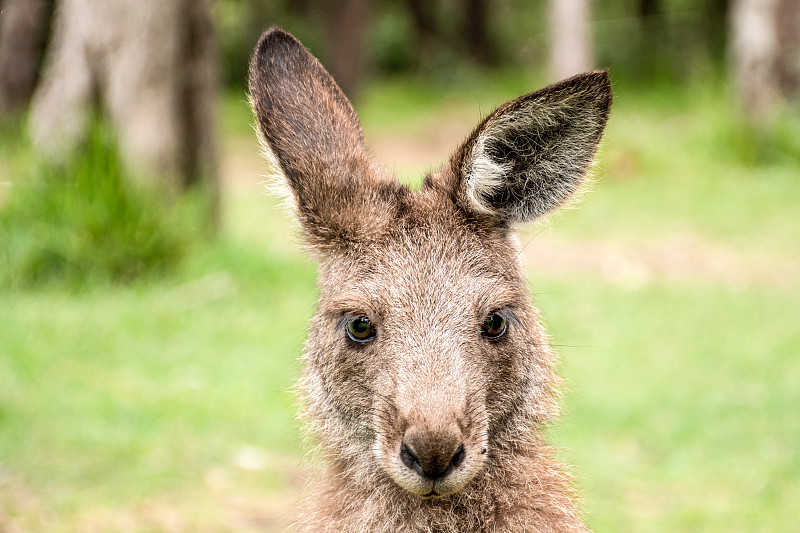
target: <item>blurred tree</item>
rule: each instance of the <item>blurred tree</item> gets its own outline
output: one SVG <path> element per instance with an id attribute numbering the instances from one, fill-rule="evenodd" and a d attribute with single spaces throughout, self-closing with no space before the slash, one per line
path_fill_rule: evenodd
<path id="1" fill-rule="evenodd" d="M 245 91 L 250 56 L 261 33 L 269 26 L 271 21 L 278 19 L 272 10 L 277 2 L 266 2 L 262 0 L 214 0 L 212 8 L 222 65 L 221 80 L 226 86 L 233 87 L 241 91 Z"/>
<path id="2" fill-rule="evenodd" d="M 705 7 L 705 19 L 703 27 L 709 56 L 714 62 L 721 65 L 724 64 L 728 27 L 722 21 L 728 21 L 730 5 L 730 0 L 706 0 Z"/>
<path id="3" fill-rule="evenodd" d="M 464 0 L 464 31 L 460 34 L 470 56 L 478 63 L 488 67 L 498 66 L 499 60 L 495 44 L 490 36 L 489 29 L 490 12 L 487 0 Z"/>
<path id="4" fill-rule="evenodd" d="M 550 70 L 554 77 L 561 79 L 593 68 L 595 63 L 591 27 L 589 22 L 590 8 L 589 0 L 550 0 Z"/>
<path id="5" fill-rule="evenodd" d="M 660 17 L 662 14 L 662 7 L 659 0 L 639 0 L 638 4 L 637 13 L 639 21 L 641 35 L 645 37 L 639 40 L 639 44 L 641 48 L 640 53 L 645 54 L 650 62 L 659 53 L 659 49 L 664 46 L 666 40 L 664 33 L 664 24 Z"/>
<path id="6" fill-rule="evenodd" d="M 783 99 L 798 99 L 800 68 L 800 8 L 797 0 L 735 0 L 731 12 L 731 56 L 734 80 L 741 106 L 749 121 L 758 126 L 767 126 L 773 121 Z"/>
<path id="7" fill-rule="evenodd" d="M 417 54 L 417 64 L 424 68 L 437 68 L 436 53 L 445 49 L 463 53 L 477 64 L 487 67 L 497 67 L 500 62 L 496 44 L 490 32 L 491 11 L 487 0 L 460 0 L 447 7 L 441 2 L 421 0 L 406 0 L 405 4 L 414 24 L 416 36 L 415 47 Z M 456 30 L 449 33 L 443 28 L 450 28 Z M 453 25 L 453 20 L 461 22 Z M 449 7 L 453 11 L 442 9 Z"/>
<path id="8" fill-rule="evenodd" d="M 660 4 L 659 0 L 638 0 L 638 16 L 645 21 L 650 18 L 658 14 L 660 10 L 659 4 Z"/>
<path id="9" fill-rule="evenodd" d="M 365 31 L 369 22 L 370 0 L 320 0 L 323 19 L 326 50 L 326 66 L 342 89 L 351 99 L 355 98 L 365 70 L 365 60 L 363 43 Z"/>
<path id="10" fill-rule="evenodd" d="M 56 0 L 53 36 L 47 52 L 45 72 L 33 99 L 30 119 L 32 136 L 39 149 L 57 159 L 64 158 L 85 140 L 94 111 L 99 108 L 115 128 L 125 163 L 134 175 L 175 194 L 193 185 L 202 185 L 215 198 L 216 168 L 213 117 L 216 100 L 216 51 L 211 22 L 211 0 Z"/>
<path id="11" fill-rule="evenodd" d="M 45 43 L 52 0 L 0 0 L 0 116 L 27 104 L 34 90 L 38 75 L 39 62 Z"/>
<path id="12" fill-rule="evenodd" d="M 777 69 L 778 81 L 782 92 L 787 99 L 796 101 L 800 100 L 800 0 L 780 0 L 777 11 L 777 29 L 779 46 L 776 69 Z"/>
<path id="13" fill-rule="evenodd" d="M 428 0 L 406 0 L 405 3 L 414 25 L 416 39 L 413 48 L 416 52 L 416 57 L 417 65 L 423 68 L 429 68 L 432 61 L 432 51 L 441 47 L 446 40 L 437 21 L 436 12 L 436 4 Z"/>

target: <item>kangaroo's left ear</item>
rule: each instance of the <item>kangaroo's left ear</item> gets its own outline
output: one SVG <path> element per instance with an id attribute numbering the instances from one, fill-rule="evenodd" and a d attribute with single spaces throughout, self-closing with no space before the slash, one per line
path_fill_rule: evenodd
<path id="1" fill-rule="evenodd" d="M 595 71 L 570 78 L 512 101 L 498 108 L 481 123 L 434 180 L 448 188 L 456 201 L 463 209 L 477 216 L 494 219 L 496 223 L 505 224 L 530 221 L 565 203 L 577 190 L 589 169 L 608 118 L 612 97 L 609 77 L 606 71 Z"/>

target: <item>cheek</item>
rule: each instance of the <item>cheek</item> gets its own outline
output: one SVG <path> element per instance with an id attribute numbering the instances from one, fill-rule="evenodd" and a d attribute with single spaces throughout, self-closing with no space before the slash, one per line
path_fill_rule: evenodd
<path id="1" fill-rule="evenodd" d="M 339 421 L 359 427 L 359 433 L 364 433 L 369 425 L 368 415 L 373 400 L 375 376 L 375 354 L 371 345 L 352 347 L 342 332 L 338 335 L 312 329 L 306 348 L 304 356 L 304 373 L 315 377 L 319 382 L 321 390 L 315 391 L 312 400 L 320 403 L 320 411 L 328 413 L 334 412 Z"/>
<path id="2" fill-rule="evenodd" d="M 328 371 L 328 378 L 330 390 L 342 404 L 343 409 L 361 418 L 363 412 L 367 410 L 372 401 L 375 375 L 374 358 L 370 350 L 361 348 L 353 350 L 340 347 L 332 353 L 332 363 Z"/>
<path id="3" fill-rule="evenodd" d="M 486 378 L 486 407 L 490 418 L 496 420 L 506 415 L 518 401 L 517 397 L 526 380 L 529 355 L 515 342 L 503 341 L 483 351 L 483 371 Z"/>

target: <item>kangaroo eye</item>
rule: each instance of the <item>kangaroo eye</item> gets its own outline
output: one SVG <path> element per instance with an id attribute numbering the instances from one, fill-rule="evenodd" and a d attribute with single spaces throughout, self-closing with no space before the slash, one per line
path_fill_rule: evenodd
<path id="1" fill-rule="evenodd" d="M 346 330 L 348 337 L 354 341 L 362 343 L 370 341 L 376 334 L 376 328 L 368 318 L 364 316 L 361 316 L 348 321 Z"/>
<path id="2" fill-rule="evenodd" d="M 489 338 L 497 338 L 502 336 L 506 332 L 507 326 L 506 320 L 500 315 L 496 313 L 492 313 L 484 321 L 482 325 L 482 335 Z"/>

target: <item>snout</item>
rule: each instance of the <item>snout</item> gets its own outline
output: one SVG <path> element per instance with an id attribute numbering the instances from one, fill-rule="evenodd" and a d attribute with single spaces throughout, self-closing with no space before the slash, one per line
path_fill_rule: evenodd
<path id="1" fill-rule="evenodd" d="M 485 432 L 481 431 L 476 432 L 462 426 L 454 420 L 433 422 L 423 419 L 413 424 L 400 424 L 406 428 L 378 446 L 381 462 L 385 470 L 398 485 L 407 491 L 423 498 L 430 498 L 446 496 L 461 490 L 481 469 L 485 461 L 486 451 Z"/>
<path id="2" fill-rule="evenodd" d="M 427 432 L 415 427 L 409 429 L 405 434 L 401 442 L 400 457 L 403 464 L 420 476 L 434 481 L 445 477 L 464 462 L 465 450 L 460 429 L 453 424 L 449 431 L 437 433 Z"/>

